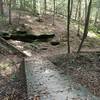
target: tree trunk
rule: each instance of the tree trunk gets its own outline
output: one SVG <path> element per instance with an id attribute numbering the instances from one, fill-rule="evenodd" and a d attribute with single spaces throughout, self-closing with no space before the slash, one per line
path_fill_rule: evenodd
<path id="1" fill-rule="evenodd" d="M 81 0 L 79 0 L 79 8 L 78 12 L 79 10 L 78 19 L 78 29 L 77 36 L 79 36 L 80 30 L 81 17 Z"/>
<path id="2" fill-rule="evenodd" d="M 85 21 L 85 25 L 83 37 L 79 47 L 77 53 L 79 53 L 81 49 L 85 39 L 86 39 L 88 32 L 88 28 L 89 24 L 90 14 L 91 10 L 92 0 L 90 0 L 88 8 L 87 17 Z"/>
<path id="3" fill-rule="evenodd" d="M 0 13 L 3 17 L 4 12 L 3 9 L 3 2 L 4 1 L 0 0 Z"/>
<path id="4" fill-rule="evenodd" d="M 37 11 L 36 8 L 36 0 L 33 0 L 33 15 L 35 16 Z"/>
<path id="5" fill-rule="evenodd" d="M 9 24 L 12 24 L 11 19 L 11 0 L 9 2 Z"/>
<path id="6" fill-rule="evenodd" d="M 95 22 L 94 20 L 94 25 L 96 25 L 97 21 L 100 8 L 98 8 L 98 10 L 96 11 Z"/>
<path id="7" fill-rule="evenodd" d="M 68 9 L 67 13 L 68 11 L 67 23 L 67 41 L 68 49 L 68 53 L 70 53 L 70 39 L 68 38 L 70 38 L 69 34 L 70 36 L 69 32 L 70 24 L 70 16 L 71 18 L 70 14 L 71 16 L 70 11 L 70 0 L 68 0 Z"/>
<path id="8" fill-rule="evenodd" d="M 73 0 L 71 0 L 71 5 L 70 16 L 72 15 L 73 5 Z"/>
<path id="9" fill-rule="evenodd" d="M 24 10 L 26 5 L 25 4 L 25 0 L 24 0 L 24 5 L 23 3 Z"/>
<path id="10" fill-rule="evenodd" d="M 87 6 L 87 0 L 85 0 L 85 20 L 86 20 L 88 7 Z"/>
<path id="11" fill-rule="evenodd" d="M 79 2 L 77 2 L 76 10 L 75 15 L 75 22 L 77 20 L 77 16 L 78 10 Z"/>
<path id="12" fill-rule="evenodd" d="M 53 0 L 53 10 L 54 8 L 53 17 L 53 25 L 55 25 L 55 16 L 56 4 L 55 6 L 56 2 L 57 1 Z"/>
<path id="13" fill-rule="evenodd" d="M 22 0 L 20 0 L 20 5 L 21 11 L 23 8 L 23 4 Z"/>
<path id="14" fill-rule="evenodd" d="M 46 16 L 47 4 L 47 0 L 44 0 L 44 13 Z"/>

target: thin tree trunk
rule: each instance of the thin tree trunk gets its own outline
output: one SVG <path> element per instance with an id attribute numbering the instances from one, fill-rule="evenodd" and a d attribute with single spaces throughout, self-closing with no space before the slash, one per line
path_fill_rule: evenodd
<path id="1" fill-rule="evenodd" d="M 24 5 L 23 3 L 24 6 L 24 10 L 26 5 L 25 4 L 25 0 L 24 0 Z"/>
<path id="2" fill-rule="evenodd" d="M 73 0 L 71 0 L 71 5 L 70 16 L 72 15 L 73 5 Z"/>
<path id="3" fill-rule="evenodd" d="M 11 0 L 9 2 L 9 24 L 12 24 L 11 19 Z"/>
<path id="4" fill-rule="evenodd" d="M 23 4 L 22 0 L 20 0 L 20 5 L 21 11 L 23 8 Z"/>
<path id="5" fill-rule="evenodd" d="M 99 13 L 100 8 L 98 8 L 98 10 L 96 11 L 95 22 L 94 20 L 94 25 L 96 25 Z"/>
<path id="6" fill-rule="evenodd" d="M 70 36 L 69 32 L 70 24 L 70 16 L 71 18 L 70 13 L 70 0 L 68 0 L 68 9 L 67 13 L 68 11 L 67 23 L 67 41 L 68 49 L 68 53 L 70 53 L 70 38 L 69 40 Z"/>
<path id="7" fill-rule="evenodd" d="M 53 0 L 53 10 L 54 8 L 53 17 L 53 25 L 55 25 L 55 16 L 56 4 L 55 6 L 56 2 L 57 1 Z"/>
<path id="8" fill-rule="evenodd" d="M 4 12 L 3 9 L 3 2 L 4 1 L 0 0 L 0 13 L 3 17 Z"/>
<path id="9" fill-rule="evenodd" d="M 79 8 L 78 21 L 78 30 L 77 35 L 78 37 L 80 32 L 80 28 L 81 16 L 81 0 L 79 0 Z"/>
<path id="10" fill-rule="evenodd" d="M 85 0 L 85 20 L 86 20 L 88 7 L 87 6 L 87 0 Z"/>
<path id="11" fill-rule="evenodd" d="M 85 25 L 83 37 L 78 49 L 77 53 L 79 53 L 81 49 L 85 39 L 86 39 L 88 32 L 88 28 L 89 24 L 90 14 L 91 10 L 92 0 L 90 0 L 88 8 L 87 17 L 85 21 Z"/>
<path id="12" fill-rule="evenodd" d="M 78 10 L 79 2 L 77 4 L 75 15 L 75 20 L 76 22 Z"/>
<path id="13" fill-rule="evenodd" d="M 47 1 L 45 0 L 44 1 L 44 13 L 46 16 L 47 5 Z"/>
<path id="14" fill-rule="evenodd" d="M 33 0 L 33 15 L 35 16 L 37 11 L 36 10 L 36 0 Z"/>

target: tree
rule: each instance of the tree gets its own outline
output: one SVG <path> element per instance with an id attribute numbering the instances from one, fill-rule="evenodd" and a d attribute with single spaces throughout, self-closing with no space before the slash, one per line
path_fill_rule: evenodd
<path id="1" fill-rule="evenodd" d="M 57 1 L 53 0 L 53 10 L 54 8 L 53 13 L 53 25 L 55 25 L 55 18 L 56 6 L 56 2 Z"/>
<path id="2" fill-rule="evenodd" d="M 72 15 L 73 5 L 73 0 L 71 0 L 71 5 L 70 16 Z"/>
<path id="3" fill-rule="evenodd" d="M 99 13 L 100 9 L 99 7 L 96 12 L 94 23 L 94 25 L 96 25 Z"/>
<path id="4" fill-rule="evenodd" d="M 9 24 L 12 24 L 11 19 L 11 1 L 13 0 L 9 0 Z"/>
<path id="5" fill-rule="evenodd" d="M 100 10 L 100 0 L 96 0 L 95 6 L 96 8 L 96 12 L 94 22 L 95 27 L 98 19 L 98 18 Z"/>
<path id="6" fill-rule="evenodd" d="M 44 13 L 46 16 L 47 4 L 47 0 L 44 0 Z"/>
<path id="7" fill-rule="evenodd" d="M 76 9 L 75 16 L 75 20 L 76 22 L 78 10 L 79 2 L 77 2 Z"/>
<path id="8" fill-rule="evenodd" d="M 87 0 L 85 0 L 85 19 L 86 21 L 87 11 L 88 7 L 87 6 Z"/>
<path id="9" fill-rule="evenodd" d="M 67 13 L 68 11 L 67 22 L 67 41 L 68 49 L 68 53 L 70 53 L 70 38 L 69 40 L 70 36 L 69 32 L 70 24 L 71 15 L 70 12 L 71 8 L 70 7 L 70 2 L 71 4 L 70 0 L 68 0 L 68 6 Z"/>
<path id="10" fill-rule="evenodd" d="M 79 36 L 80 29 L 81 17 L 81 0 L 77 1 L 79 2 L 79 8 L 78 12 L 79 10 L 78 19 L 78 29 L 77 36 Z"/>
<path id="11" fill-rule="evenodd" d="M 36 9 L 36 0 L 33 0 L 33 15 L 36 15 L 37 10 Z"/>
<path id="12" fill-rule="evenodd" d="M 77 53 L 79 53 L 81 49 L 85 39 L 86 39 L 88 32 L 88 28 L 89 24 L 90 14 L 91 10 L 92 0 L 90 0 L 88 8 L 87 16 L 85 21 L 85 25 L 83 37 L 78 49 Z"/>
<path id="13" fill-rule="evenodd" d="M 4 1 L 0 0 L 0 13 L 3 17 L 4 12 L 3 11 L 3 2 Z"/>

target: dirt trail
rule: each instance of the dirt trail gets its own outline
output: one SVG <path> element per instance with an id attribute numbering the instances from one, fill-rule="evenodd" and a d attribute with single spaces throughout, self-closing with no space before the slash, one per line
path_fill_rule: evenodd
<path id="1" fill-rule="evenodd" d="M 64 70 L 60 70 L 62 69 L 58 66 L 56 66 L 48 60 L 44 59 L 39 56 L 37 56 L 30 58 L 26 59 L 25 68 L 26 72 L 26 76 L 28 89 L 28 94 L 30 98 L 30 96 L 32 97 L 37 96 L 41 99 L 38 100 L 100 100 L 100 98 L 99 97 L 95 97 L 94 95 L 89 92 L 87 88 L 85 88 L 79 84 L 75 83 L 69 75 L 65 74 Z"/>

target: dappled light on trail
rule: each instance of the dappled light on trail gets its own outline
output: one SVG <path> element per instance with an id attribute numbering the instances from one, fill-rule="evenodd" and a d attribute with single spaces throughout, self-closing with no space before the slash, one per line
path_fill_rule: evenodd
<path id="1" fill-rule="evenodd" d="M 24 53 L 28 56 L 31 57 L 32 55 L 32 53 L 28 50 L 24 50 L 23 53 Z"/>
<path id="2" fill-rule="evenodd" d="M 65 69 L 58 67 L 60 66 L 55 66 L 53 63 L 48 60 L 41 57 L 37 55 L 38 56 L 33 57 L 29 59 L 29 58 L 26 59 L 25 64 L 26 75 L 28 90 L 28 95 L 29 97 L 33 95 L 36 95 L 40 97 L 40 100 L 64 100 L 68 99 L 69 100 L 73 100 L 73 98 L 77 100 L 83 100 L 87 99 L 88 100 L 90 97 L 90 100 L 99 100 L 99 98 L 97 98 L 92 94 L 90 93 L 88 89 L 73 81 L 71 77 L 63 70 Z"/>
<path id="3" fill-rule="evenodd" d="M 46 74 L 50 74 L 48 73 L 52 72 L 52 70 L 47 69 L 43 72 Z"/>
<path id="4" fill-rule="evenodd" d="M 0 74 L 5 77 L 12 74 L 13 68 L 12 68 L 10 63 L 1 62 L 0 65 Z"/>

